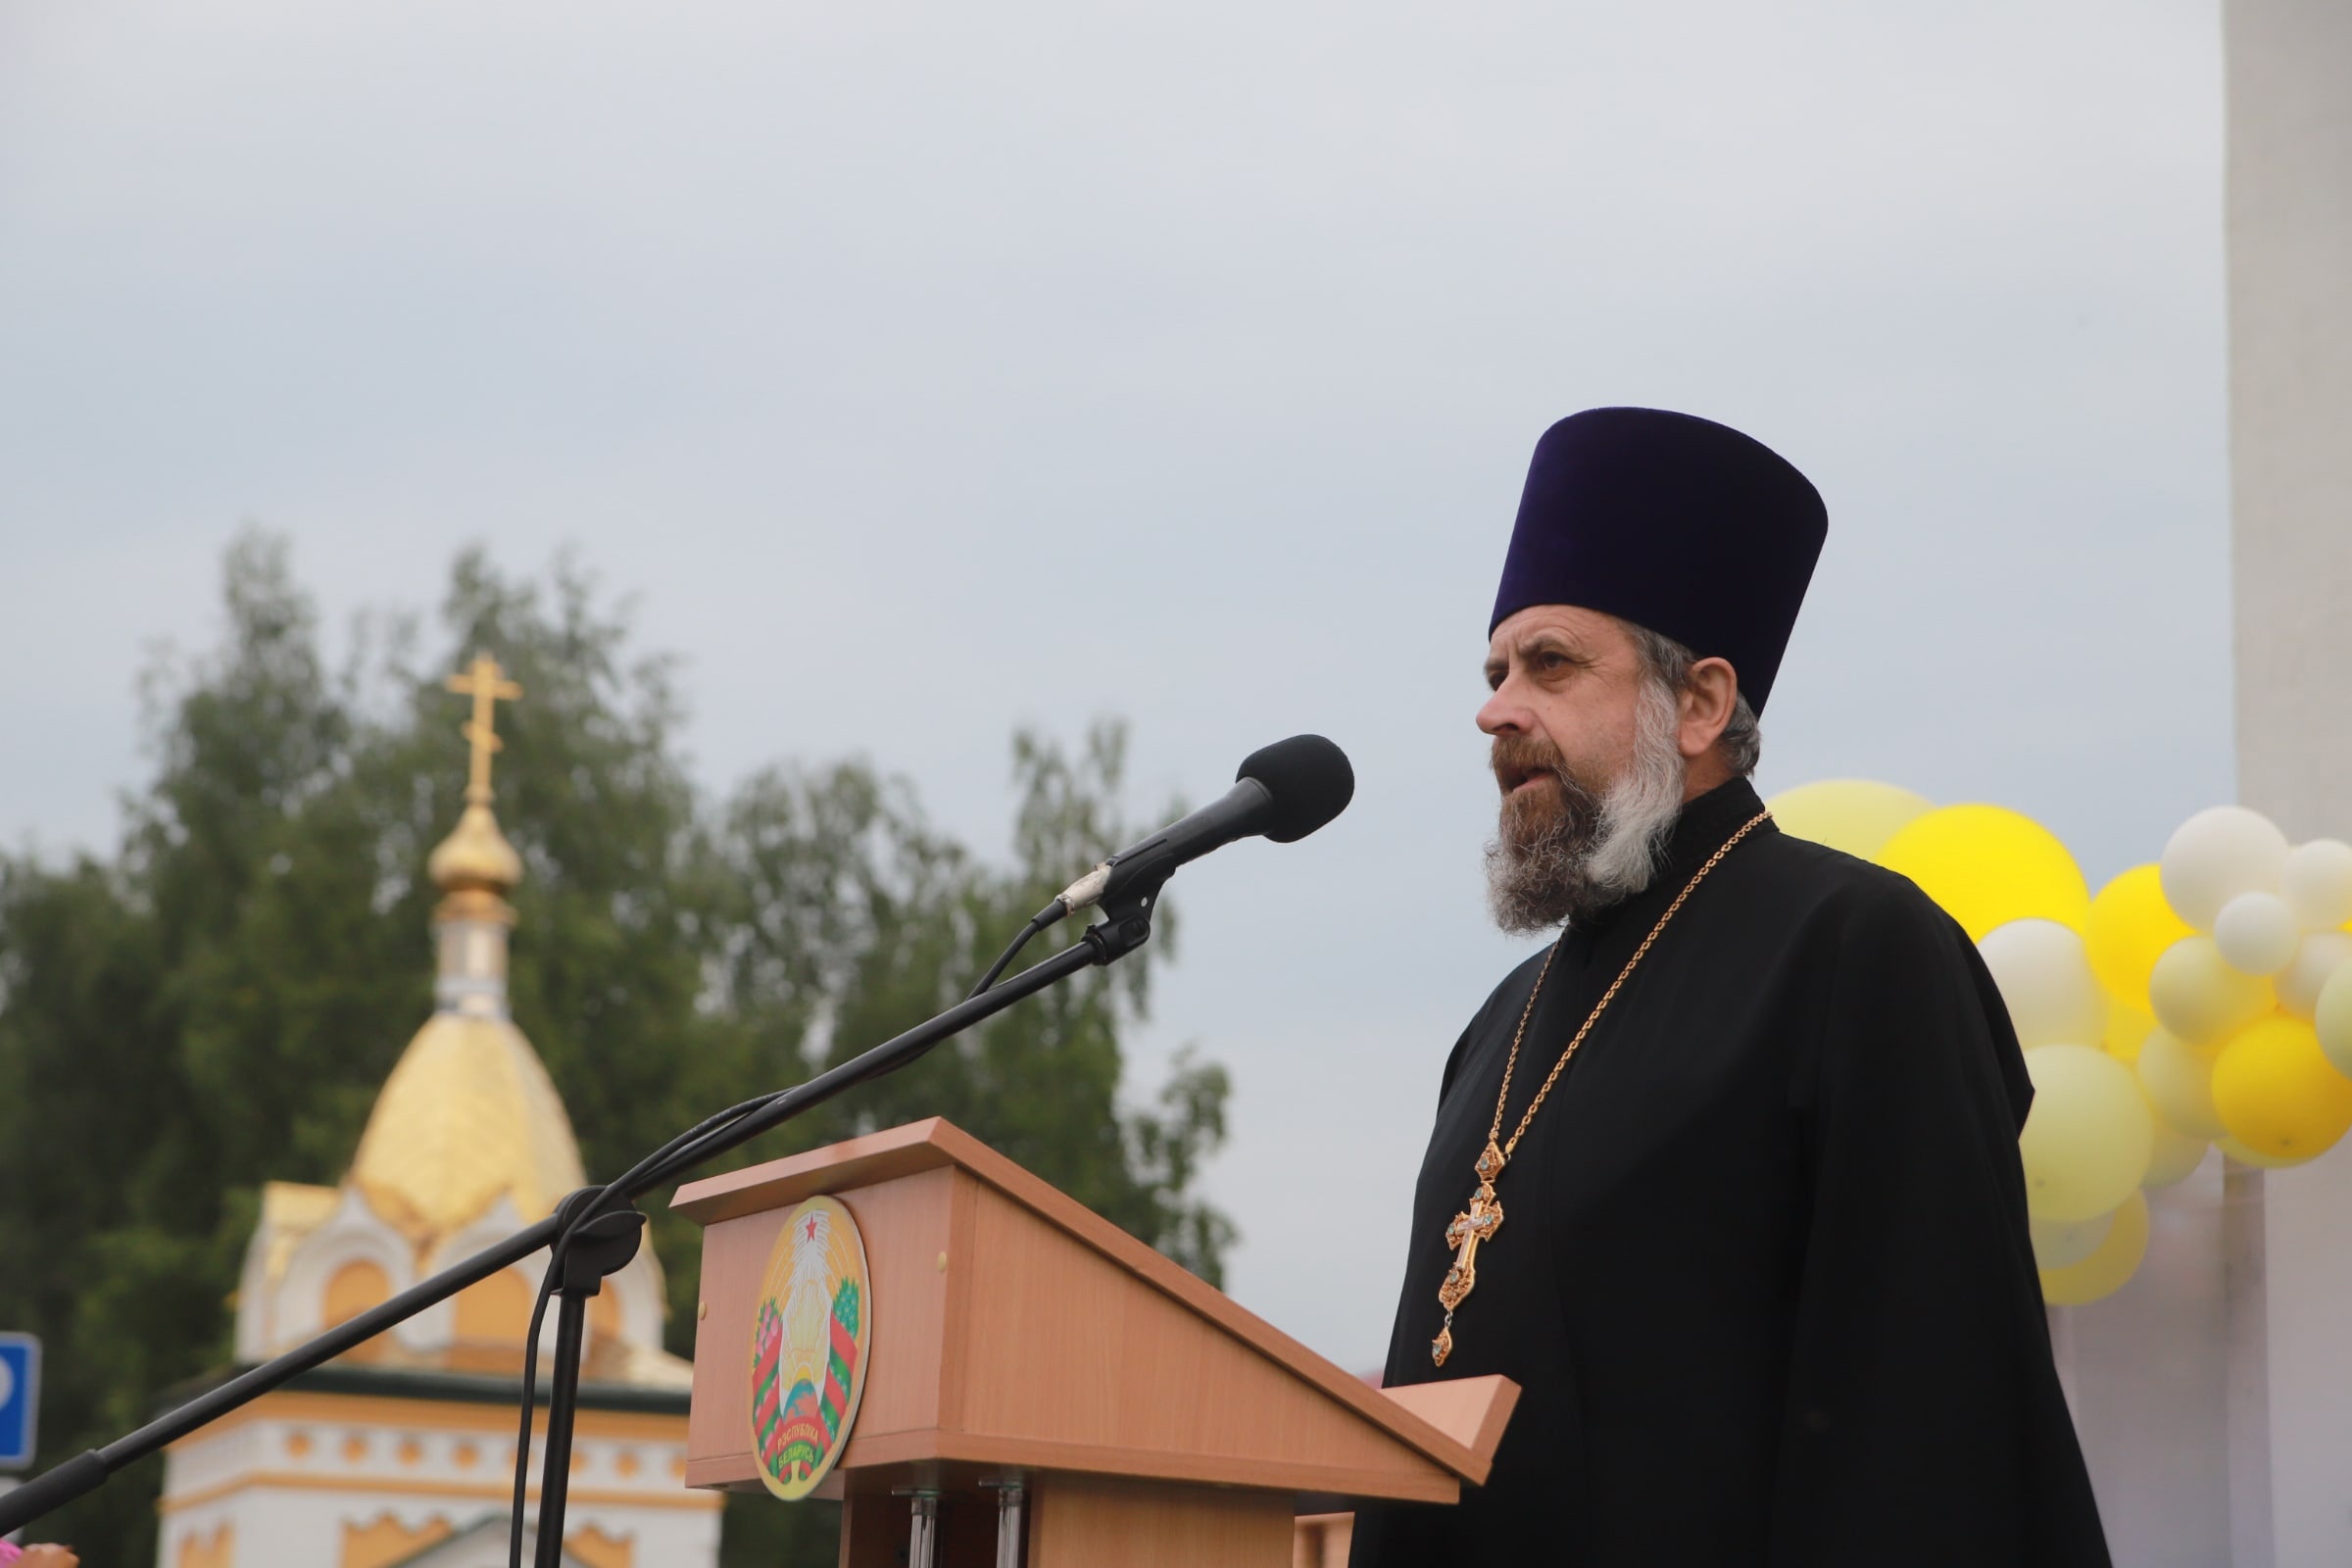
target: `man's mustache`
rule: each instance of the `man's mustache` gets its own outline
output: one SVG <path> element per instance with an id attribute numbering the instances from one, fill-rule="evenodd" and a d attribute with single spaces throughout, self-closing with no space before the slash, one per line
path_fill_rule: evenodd
<path id="1" fill-rule="evenodd" d="M 1505 735 L 1494 737 L 1491 755 L 1491 766 L 1500 791 L 1506 796 L 1529 778 L 1545 774 L 1565 778 L 1565 759 L 1555 746 L 1542 737 L 1522 735 Z"/>

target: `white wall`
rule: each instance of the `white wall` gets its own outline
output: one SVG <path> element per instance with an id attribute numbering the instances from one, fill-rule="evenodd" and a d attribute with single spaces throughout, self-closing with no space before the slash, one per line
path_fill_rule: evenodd
<path id="1" fill-rule="evenodd" d="M 460 1531 L 488 1515 L 506 1516 L 505 1484 L 513 1459 L 508 1432 L 469 1421 L 475 1408 L 453 1408 L 447 1427 L 434 1420 L 434 1406 L 385 1399 L 383 1420 L 308 1405 L 301 1396 L 267 1396 L 259 1414 L 174 1446 L 168 1451 L 161 1568 L 177 1568 L 182 1541 L 191 1534 L 205 1542 L 223 1520 L 234 1527 L 234 1568 L 328 1567 L 340 1561 L 346 1525 L 367 1525 L 387 1511 L 412 1530 L 437 1519 Z M 632 1542 L 636 1568 L 704 1568 L 715 1561 L 719 1522 L 716 1496 L 686 1492 L 676 1474 L 685 1454 L 683 1422 L 672 1437 L 599 1434 L 596 1412 L 587 1412 L 576 1447 L 569 1529 L 595 1527 Z"/>
<path id="2" fill-rule="evenodd" d="M 2229 281 L 2237 751 L 2240 800 L 2275 816 L 2290 837 L 2352 836 L 2352 4 L 2344 0 L 2226 0 Z M 2352 1150 L 2341 1148 L 2310 1166 L 2264 1177 L 2261 1395 L 2268 1404 L 2267 1436 L 2270 1545 L 2278 1568 L 2335 1568 L 2352 1561 Z M 2268 1568 L 2244 1553 L 2235 1568 Z"/>

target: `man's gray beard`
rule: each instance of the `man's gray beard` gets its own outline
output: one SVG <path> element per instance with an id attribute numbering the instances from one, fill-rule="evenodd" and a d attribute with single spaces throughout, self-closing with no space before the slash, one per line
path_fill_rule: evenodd
<path id="1" fill-rule="evenodd" d="M 1688 766 L 1677 746 L 1677 710 L 1672 694 L 1646 681 L 1638 706 L 1634 754 L 1624 771 L 1597 797 L 1562 773 L 1553 780 L 1566 796 L 1564 808 L 1533 830 L 1513 835 L 1506 799 L 1503 828 L 1486 850 L 1490 908 L 1497 925 L 1508 934 L 1530 934 L 1576 923 L 1646 888 L 1656 873 L 1665 844 L 1681 812 Z"/>

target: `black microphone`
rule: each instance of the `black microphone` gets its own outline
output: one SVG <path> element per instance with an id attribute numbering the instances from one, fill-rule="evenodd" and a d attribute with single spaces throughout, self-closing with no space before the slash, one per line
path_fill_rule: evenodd
<path id="1" fill-rule="evenodd" d="M 1250 755 L 1237 770 L 1235 786 L 1220 799 L 1107 858 L 1058 896 L 1041 914 L 1054 919 L 1134 890 L 1154 889 L 1181 865 L 1240 838 L 1261 835 L 1277 843 L 1295 842 L 1326 825 L 1350 804 L 1354 786 L 1353 771 L 1343 750 L 1323 736 L 1306 734 L 1280 741 Z"/>

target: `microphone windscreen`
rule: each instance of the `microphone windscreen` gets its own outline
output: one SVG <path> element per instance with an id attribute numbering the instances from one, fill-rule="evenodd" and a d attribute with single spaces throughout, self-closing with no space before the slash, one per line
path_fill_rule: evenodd
<path id="1" fill-rule="evenodd" d="M 1326 825 L 1350 804 L 1355 778 L 1348 758 L 1338 746 L 1320 735 L 1302 734 L 1270 745 L 1247 757 L 1236 773 L 1237 780 L 1253 780 L 1265 788 L 1272 799 L 1272 810 L 1262 834 L 1278 844 L 1296 841 Z"/>

